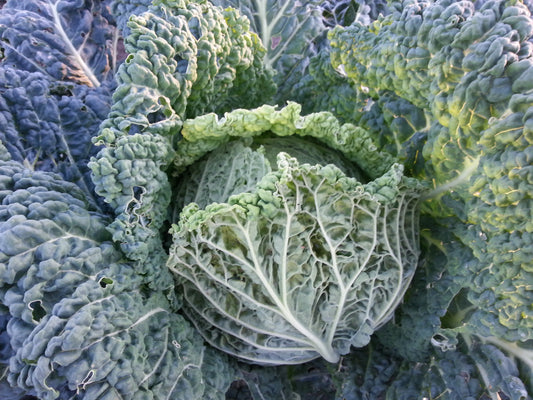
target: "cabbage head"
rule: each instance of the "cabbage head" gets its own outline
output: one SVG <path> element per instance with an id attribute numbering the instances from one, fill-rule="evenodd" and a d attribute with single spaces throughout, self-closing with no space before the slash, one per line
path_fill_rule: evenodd
<path id="1" fill-rule="evenodd" d="M 252 110 L 236 110 L 219 119 L 214 113 L 186 121 L 182 132 L 183 138 L 177 147 L 176 169 L 182 171 L 175 184 L 173 238 L 168 266 L 176 274 L 184 301 L 183 310 L 210 344 L 245 361 L 265 365 L 296 364 L 320 357 L 334 363 L 353 346 L 362 347 L 369 342 L 371 334 L 391 317 L 409 284 L 418 261 L 418 201 L 423 189 L 417 180 L 403 176 L 403 167 L 375 149 L 363 130 L 349 124 L 341 125 L 330 113 L 319 113 L 301 117 L 299 105 L 293 103 L 280 110 L 265 106 Z"/>

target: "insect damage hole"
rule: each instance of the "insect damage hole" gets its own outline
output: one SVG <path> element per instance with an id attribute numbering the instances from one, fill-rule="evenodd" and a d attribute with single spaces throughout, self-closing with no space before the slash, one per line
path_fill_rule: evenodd
<path id="1" fill-rule="evenodd" d="M 95 370 L 90 370 L 84 379 L 78 384 L 77 389 L 77 393 L 79 394 L 81 390 L 85 390 L 87 385 L 91 384 L 95 375 Z"/>
<path id="2" fill-rule="evenodd" d="M 30 302 L 28 306 L 32 312 L 32 319 L 37 322 L 39 322 L 47 313 L 45 309 L 43 308 L 41 300 L 36 300 L 31 302 Z"/>
<path id="3" fill-rule="evenodd" d="M 106 288 L 108 285 L 112 285 L 113 284 L 113 280 L 107 277 L 104 277 L 99 280 L 99 284 L 102 288 Z"/>

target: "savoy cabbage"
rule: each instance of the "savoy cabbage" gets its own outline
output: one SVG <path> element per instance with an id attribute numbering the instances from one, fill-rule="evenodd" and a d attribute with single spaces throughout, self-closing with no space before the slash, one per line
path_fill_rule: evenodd
<path id="1" fill-rule="evenodd" d="M 533 392 L 533 269 L 531 92 L 533 72 L 533 6 L 526 0 L 463 1 L 265 0 L 8 0 L 0 10 L 0 391 L 6 399 L 319 399 L 530 399 Z"/>
<path id="2" fill-rule="evenodd" d="M 359 165 L 375 167 L 366 169 L 374 175 L 383 168 L 365 150 L 366 132 L 349 125 L 335 126 L 329 113 L 315 114 L 300 118 L 295 103 L 279 111 L 266 107 L 246 112 L 227 113 L 223 120 L 209 124 L 212 114 L 186 121 L 177 162 L 181 161 L 181 152 L 190 155 L 189 147 L 201 148 L 213 142 L 217 144 L 228 140 L 223 134 L 259 137 L 259 142 L 230 141 L 211 152 L 201 165 L 193 164 L 180 184 L 188 198 L 177 202 L 185 205 L 173 230 L 174 244 L 170 251 L 169 267 L 183 278 L 184 311 L 192 318 L 209 342 L 238 357 L 261 364 L 282 364 L 299 363 L 321 356 L 331 362 L 338 362 L 340 354 L 347 354 L 352 346 L 361 347 L 367 344 L 373 331 L 388 320 L 411 280 L 418 258 L 418 200 L 423 187 L 416 180 L 403 177 L 401 165 L 394 164 L 382 175 L 366 184 L 350 176 L 332 164 L 326 164 L 324 152 L 305 151 L 304 158 L 315 165 L 300 163 L 298 149 L 314 149 L 303 140 L 283 140 L 287 136 L 262 137 L 262 130 L 278 135 L 296 135 L 302 138 L 320 137 L 334 127 L 337 137 L 327 135 L 323 140 L 335 147 L 342 147 L 347 160 L 360 160 Z M 221 171 L 213 179 L 227 183 L 221 192 L 219 183 L 210 185 L 207 177 L 216 165 Z M 247 128 L 250 120 L 257 126 L 253 133 Z M 278 159 L 272 160 L 272 151 Z"/>

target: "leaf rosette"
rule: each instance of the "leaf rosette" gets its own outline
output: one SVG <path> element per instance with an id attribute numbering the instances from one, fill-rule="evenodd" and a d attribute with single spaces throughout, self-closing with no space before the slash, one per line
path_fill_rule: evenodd
<path id="1" fill-rule="evenodd" d="M 173 240 L 168 265 L 177 275 L 184 302 L 184 310 L 208 342 L 218 348 L 249 362 L 267 365 L 302 363 L 321 356 L 334 363 L 353 346 L 362 347 L 368 343 L 373 332 L 388 321 L 410 282 L 418 261 L 418 199 L 423 188 L 418 181 L 404 176 L 402 165 L 391 163 L 381 176 L 365 182 L 365 169 L 356 178 L 345 164 L 350 164 L 351 152 L 362 160 L 376 155 L 361 147 L 359 152 L 347 145 L 341 155 L 309 139 L 322 129 L 316 118 L 328 118 L 328 113 L 300 117 L 297 105 L 291 104 L 284 109 L 261 114 L 264 109 L 238 110 L 211 124 L 205 124 L 205 117 L 189 121 L 184 128 L 184 147 L 208 148 L 207 143 L 227 141 L 192 165 L 184 174 L 186 178 L 179 187 L 175 201 L 182 209 L 177 223 L 172 228 Z M 339 125 L 339 143 L 361 143 L 357 138 L 363 131 L 349 125 Z M 223 132 L 227 129 L 236 137 L 252 115 L 257 129 L 249 140 L 230 140 Z M 197 123 L 204 127 L 202 140 L 189 133 Z M 272 130 L 282 132 L 288 137 L 272 136 Z M 340 167 L 334 164 L 335 153 Z"/>

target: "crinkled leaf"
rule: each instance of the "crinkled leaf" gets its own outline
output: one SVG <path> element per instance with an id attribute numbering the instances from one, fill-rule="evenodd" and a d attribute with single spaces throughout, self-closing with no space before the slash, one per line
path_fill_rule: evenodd
<path id="1" fill-rule="evenodd" d="M 393 319 L 377 333 L 377 339 L 386 350 L 395 356 L 411 362 L 417 362 L 427 361 L 432 351 L 432 339 L 447 322 L 443 322 L 449 312 L 451 303 L 463 287 L 454 270 L 463 269 L 472 262 L 473 256 L 469 248 L 460 243 L 453 234 L 453 228 L 459 229 L 462 223 L 456 218 L 441 219 L 437 221 L 422 215 L 421 222 L 421 243 L 422 251 L 418 268 L 402 303 L 398 308 Z M 465 316 L 457 313 L 457 320 L 462 322 Z"/>
<path id="2" fill-rule="evenodd" d="M 172 151 L 168 140 L 162 136 L 150 134 L 138 134 L 119 138 L 113 147 L 105 148 L 100 151 L 97 160 L 93 159 L 90 164 L 97 193 L 105 195 L 106 200 L 115 211 L 118 216 L 109 227 L 113 234 L 113 240 L 119 243 L 126 254 L 134 260 L 149 260 L 148 253 L 157 259 L 152 258 L 145 271 L 152 269 L 155 278 L 156 271 L 161 269 L 156 265 L 160 256 L 164 256 L 159 230 L 166 218 L 167 208 L 170 201 L 170 185 L 166 174 L 162 169 L 171 161 Z"/>
<path id="3" fill-rule="evenodd" d="M 256 35 L 249 31 L 248 21 L 232 9 L 222 10 L 206 1 L 194 2 L 186 0 L 170 1 L 160 0 L 151 5 L 147 11 L 139 15 L 132 15 L 128 22 L 130 33 L 125 39 L 125 48 L 129 55 L 118 71 L 116 77 L 118 84 L 110 116 L 103 126 L 112 130 L 115 134 L 122 135 L 138 131 L 163 133 L 176 132 L 184 118 L 198 115 L 207 111 L 225 111 L 229 103 L 234 102 L 239 106 L 253 106 L 264 103 L 273 89 L 269 74 L 264 68 L 262 61 L 265 51 Z M 101 139 L 105 142 L 112 143 L 112 137 L 105 133 Z"/>
<path id="4" fill-rule="evenodd" d="M 0 366 L 0 391 L 2 394 L 4 400 L 14 400 L 29 399 L 33 399 L 28 393 L 21 389 L 17 387 L 13 387 L 5 380 L 3 378 L 2 368 Z"/>
<path id="5" fill-rule="evenodd" d="M 385 398 L 384 394 L 396 377 L 399 371 L 401 361 L 393 355 L 384 351 L 378 346 L 371 344 L 361 349 L 356 349 L 348 355 L 345 356 L 335 371 L 330 371 L 332 380 L 334 381 L 337 389 L 335 399 L 342 400 L 360 400 Z M 414 398 L 420 398 L 420 393 L 415 394 L 406 392 Z"/>
<path id="6" fill-rule="evenodd" d="M 387 15 L 389 12 L 389 7 L 386 0 L 326 0 L 321 3 L 323 11 L 323 15 L 325 22 L 328 27 L 333 27 L 338 25 L 343 26 L 348 26 L 355 22 L 367 25 L 376 20 L 382 15 Z"/>
<path id="7" fill-rule="evenodd" d="M 205 369 L 210 378 L 202 379 L 203 346 L 201 338 L 183 318 L 173 312 L 170 293 L 163 294 L 163 285 L 159 291 L 148 291 L 144 283 L 154 277 L 142 275 L 142 267 L 125 263 L 122 254 L 112 246 L 106 227 L 109 221 L 104 215 L 89 211 L 83 190 L 51 173 L 30 171 L 15 161 L 0 162 L 0 177 L 4 189 L 0 193 L 0 302 L 10 313 L 6 331 L 10 341 L 8 378 L 10 383 L 42 399 L 69 398 L 75 399 L 152 398 L 201 399 L 206 386 L 216 399 L 227 385 L 232 375 L 230 367 L 219 368 L 215 377 L 211 368 Z M 226 363 L 224 357 L 210 356 L 211 362 Z"/>
<path id="8" fill-rule="evenodd" d="M 164 256 L 159 232 L 165 219 L 170 199 L 170 187 L 165 171 L 173 157 L 172 140 L 162 134 L 178 134 L 184 118 L 215 109 L 222 111 L 233 101 L 240 105 L 260 104 L 273 88 L 270 76 L 261 63 L 264 51 L 256 35 L 248 31 L 248 22 L 233 10 L 222 10 L 207 2 L 171 1 L 157 1 L 143 14 L 131 17 L 128 23 L 130 34 L 125 40 L 126 50 L 131 54 L 120 67 L 116 77 L 118 85 L 109 117 L 103 124 L 97 143 L 107 145 L 90 164 L 97 193 L 103 196 L 118 215 L 111 228 L 114 237 L 128 256 L 136 260 L 149 260 Z M 154 264 L 146 270 L 156 271 L 158 267 Z"/>
<path id="9" fill-rule="evenodd" d="M 493 334 L 511 341 L 518 340 L 526 341 L 532 339 L 531 310 L 532 299 L 530 258 L 531 250 L 533 188 L 531 181 L 531 113 L 533 103 L 530 92 L 533 66 L 531 62 L 533 23 L 529 9 L 522 2 L 507 2 L 497 0 L 479 4 L 448 1 L 403 3 L 395 6 L 391 14 L 366 27 L 357 23 L 345 28 L 337 27 L 331 31 L 332 61 L 335 67 L 342 67 L 353 84 L 367 87 L 375 97 L 385 90 L 393 92 L 417 107 L 426 111 L 430 125 L 423 134 L 424 147 L 418 145 L 415 154 L 424 158 L 421 169 L 412 169 L 442 186 L 438 199 L 428 203 L 426 211 L 438 218 L 455 214 L 464 225 L 451 227 L 457 239 L 470 248 L 473 257 L 453 270 L 453 278 L 468 291 L 467 296 L 478 311 L 471 314 L 471 331 Z"/>
<path id="10" fill-rule="evenodd" d="M 99 125 L 110 109 L 111 94 L 107 84 L 95 89 L 67 82 L 54 81 L 40 72 L 29 73 L 21 70 L 10 68 L 0 68 L 0 140 L 6 147 L 14 161 L 18 161 L 35 170 L 59 173 L 67 181 L 76 183 L 85 193 L 87 198 L 91 200 L 95 209 L 101 203 L 97 198 L 87 165 L 90 157 L 95 155 L 97 151 L 91 140 L 98 132 Z"/>
<path id="11" fill-rule="evenodd" d="M 201 209 L 214 202 L 226 202 L 231 195 L 247 192 L 253 190 L 258 182 L 268 173 L 272 170 L 270 162 L 266 158 L 264 152 L 255 151 L 241 142 L 235 142 L 221 147 L 217 151 L 220 157 L 207 157 L 191 166 L 180 178 L 176 185 L 177 189 L 172 203 L 174 214 L 173 220 L 177 220 L 179 213 L 185 205 L 195 202 Z"/>
<path id="12" fill-rule="evenodd" d="M 22 331 L 17 323 L 9 324 L 7 332 L 12 336 L 23 336 L 24 340 L 10 361 L 9 382 L 17 385 L 19 394 L 23 394 L 23 389 L 43 399 L 67 398 L 78 399 L 148 398 L 198 399 L 203 397 L 205 387 L 211 387 L 213 377 L 206 383 L 203 379 L 203 346 L 201 340 L 183 318 L 169 311 L 167 302 L 162 295 L 156 294 L 147 299 L 136 290 L 131 290 L 131 267 L 123 266 L 116 270 L 110 268 L 102 273 L 115 280 L 104 288 L 97 282 L 87 280 L 79 286 L 70 298 L 65 298 L 55 305 L 52 315 L 47 315 L 30 333 Z M 219 392 L 210 398 L 220 398 L 228 385 L 232 375 L 222 370 L 224 359 L 218 358 L 219 364 L 215 384 Z M 125 282 L 121 284 L 119 280 L 124 278 Z"/>
<path id="13" fill-rule="evenodd" d="M 283 137 L 266 135 L 257 137 L 231 141 L 221 146 L 215 150 L 217 156 L 207 155 L 181 173 L 175 185 L 176 189 L 172 204 L 175 216 L 173 220 L 177 220 L 177 215 L 185 205 L 194 201 L 201 209 L 214 202 L 225 202 L 233 195 L 254 190 L 257 183 L 268 173 L 277 168 L 277 155 L 282 152 L 286 153 L 295 158 L 301 163 L 316 164 L 334 164 L 349 176 L 357 178 L 361 181 L 365 181 L 366 177 L 355 164 L 343 157 L 342 153 L 303 138 L 293 136 Z"/>
<path id="14" fill-rule="evenodd" d="M 417 199 L 420 188 L 416 182 L 402 177 L 400 166 L 394 166 L 387 174 L 365 185 L 352 178 L 348 178 L 334 165 L 322 166 L 301 165 L 281 153 L 277 171 L 266 175 L 253 192 L 231 196 L 228 203 L 208 205 L 203 211 L 194 203 L 183 209 L 178 225 L 173 229 L 174 239 L 169 266 L 181 279 L 186 311 L 207 340 L 217 347 L 251 362 L 266 364 L 289 364 L 305 362 L 320 355 L 333 363 L 352 346 L 360 347 L 368 343 L 370 335 L 388 319 L 401 298 L 413 274 L 418 255 L 416 221 Z"/>
<path id="15" fill-rule="evenodd" d="M 310 141 L 309 158 L 305 161 L 339 164 L 338 167 L 347 170 L 345 158 L 354 164 L 359 173 L 352 167 L 350 173 L 360 178 L 365 175 L 372 177 L 378 177 L 388 170 L 395 160 L 390 154 L 378 150 L 369 133 L 365 130 L 350 124 L 343 124 L 330 112 L 320 112 L 301 116 L 301 105 L 291 102 L 286 106 L 280 109 L 274 106 L 266 105 L 251 110 L 239 109 L 226 113 L 222 119 L 212 113 L 186 121 L 181 133 L 183 137 L 177 148 L 174 163 L 178 171 L 200 159 L 204 155 L 234 138 L 255 138 L 267 133 L 273 137 L 272 142 L 276 145 L 275 137 L 301 137 Z M 305 140 L 291 146 L 288 140 L 287 151 L 292 154 L 292 147 L 299 151 L 296 157 L 306 153 Z M 342 154 L 337 161 L 328 151 L 335 150 Z M 275 166 L 275 157 L 269 156 L 270 164 Z M 322 146 L 330 148 L 321 152 L 316 149 Z"/>
<path id="16" fill-rule="evenodd" d="M 515 360 L 508 354 L 504 354 L 496 346 L 475 341 L 461 344 L 461 349 L 443 351 L 437 350 L 430 352 L 431 356 L 424 361 L 406 361 L 392 355 L 379 346 L 369 346 L 365 349 L 357 350 L 343 358 L 342 366 L 331 376 L 338 384 L 337 399 L 358 400 L 386 398 L 392 400 L 422 398 L 434 399 L 441 398 L 462 400 L 467 399 L 505 399 L 522 400 L 530 398 L 518 374 Z M 522 349 L 523 355 L 531 360 L 531 350 Z"/>
<path id="17" fill-rule="evenodd" d="M 95 212 L 88 211 L 89 206 L 82 191 L 75 185 L 62 180 L 59 176 L 44 172 L 36 172 L 25 169 L 21 164 L 12 161 L 1 163 L 0 170 L 3 190 L 0 194 L 0 302 L 8 308 L 11 316 L 10 325 L 17 326 L 16 335 L 10 334 L 11 345 L 16 352 L 26 337 L 45 316 L 50 314 L 56 303 L 70 296 L 77 286 L 88 280 L 99 281 L 99 274 L 104 264 L 117 261 L 117 255 L 112 247 L 103 243 L 111 238 L 105 227 L 110 222 L 107 218 Z"/>
<path id="18" fill-rule="evenodd" d="M 279 103 L 294 99 L 293 86 L 298 83 L 307 70 L 310 57 L 318 52 L 318 43 L 323 40 L 325 29 L 322 19 L 322 9 L 319 1 L 313 0 L 300 1 L 282 0 L 262 0 L 258 1 L 242 0 L 214 0 L 214 4 L 226 7 L 231 6 L 237 9 L 250 20 L 250 26 L 253 31 L 258 34 L 267 51 L 264 62 L 267 67 L 276 71 L 275 80 L 278 87 L 275 100 Z"/>
<path id="19" fill-rule="evenodd" d="M 201 370 L 202 368 L 202 378 L 205 386 L 201 399 L 208 400 L 227 399 L 226 394 L 231 383 L 238 374 L 238 370 L 236 361 L 230 358 L 225 354 L 211 347 L 207 346 L 204 348 Z"/>
<path id="20" fill-rule="evenodd" d="M 20 400 L 26 393 L 25 391 L 17 387 L 12 387 L 7 380 L 7 376 L 9 369 L 9 359 L 13 354 L 7 330 L 7 324 L 11 317 L 9 313 L 0 310 L 0 391 L 4 400 Z"/>
<path id="21" fill-rule="evenodd" d="M 69 393 L 72 398 L 89 399 L 121 397 L 126 398 L 164 398 L 187 399 L 201 398 L 203 387 L 201 368 L 202 356 L 202 342 L 183 318 L 170 312 L 164 296 L 155 294 L 147 299 L 137 290 L 132 290 L 127 286 L 120 290 L 110 285 L 106 288 L 88 281 L 78 287 L 72 297 L 64 299 L 55 306 L 52 314 L 44 319 L 31 333 L 17 353 L 11 369 L 12 381 L 23 387 L 32 387 L 43 398 L 54 398 Z M 120 273 L 127 276 L 129 267 L 125 267 Z"/>
<path id="22" fill-rule="evenodd" d="M 1 64 L 18 68 L 30 72 L 39 72 L 53 80 L 63 80 L 94 87 L 101 85 L 105 81 L 111 79 L 116 66 L 116 49 L 118 34 L 111 17 L 105 10 L 106 2 L 87 0 L 80 1 L 72 0 L 25 0 L 23 1 L 9 1 L 2 9 L 0 16 L 0 47 L 2 51 Z"/>
<path id="23" fill-rule="evenodd" d="M 147 11 L 152 2 L 151 0 L 137 0 L 133 2 L 129 0 L 115 0 L 111 2 L 110 6 L 112 14 L 115 18 L 117 27 L 121 32 L 123 37 L 128 36 L 130 32 L 129 28 L 127 24 L 129 19 L 133 15 L 139 15 Z"/>
<path id="24" fill-rule="evenodd" d="M 291 383 L 286 370 L 271 367 L 265 368 L 254 366 L 242 365 L 239 371 L 240 378 L 239 385 L 242 385 L 242 391 L 246 393 L 246 397 L 255 400 L 261 399 L 266 400 L 282 399 L 285 400 L 299 400 L 300 398 L 296 393 L 292 391 Z M 228 392 L 231 397 L 233 392 Z"/>

